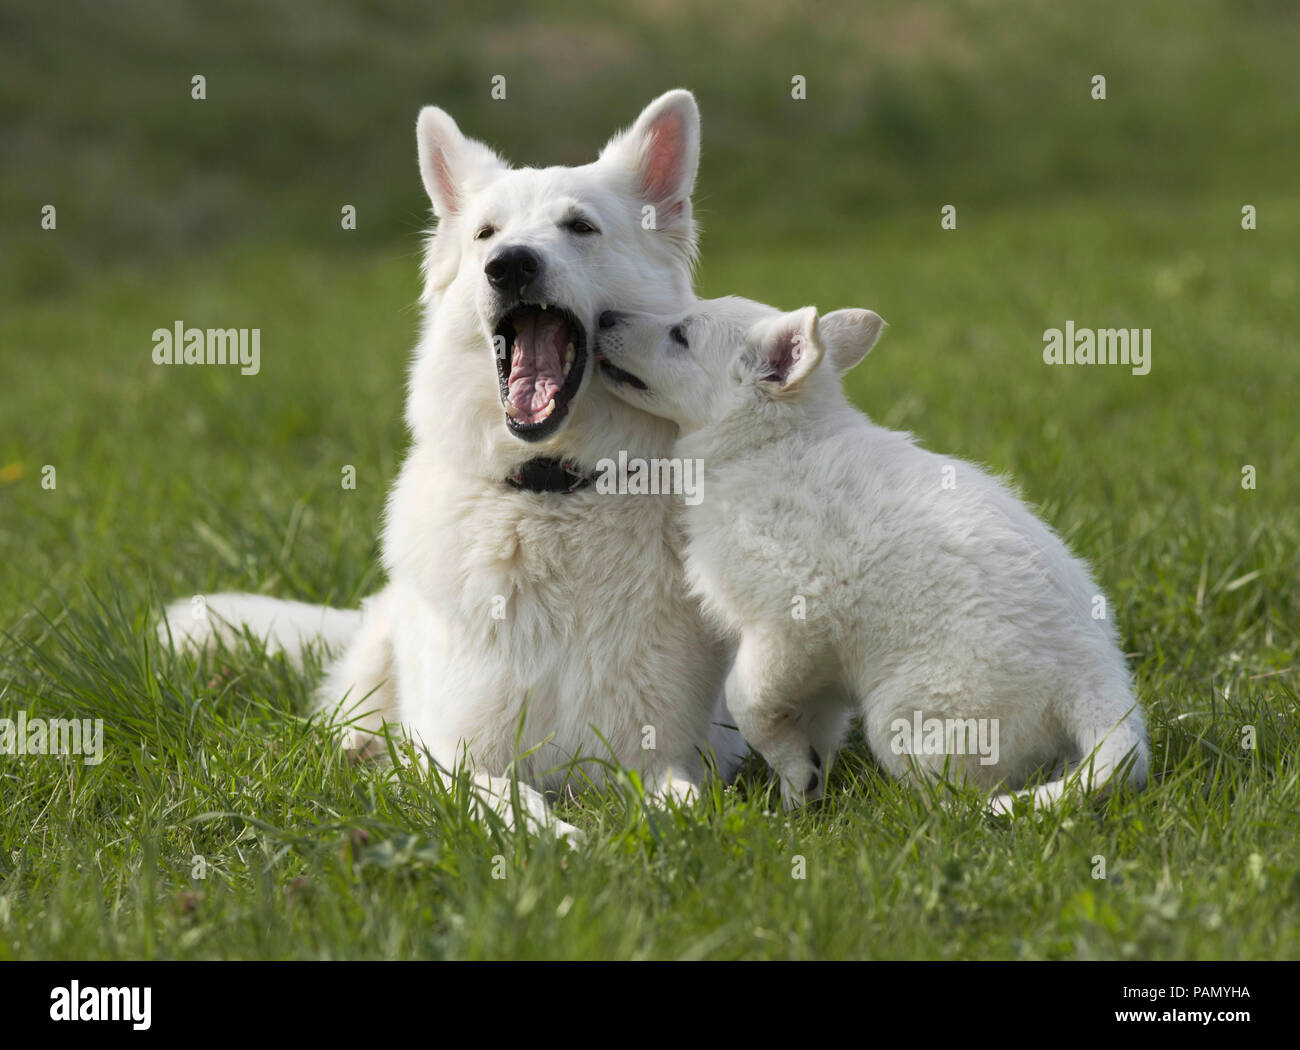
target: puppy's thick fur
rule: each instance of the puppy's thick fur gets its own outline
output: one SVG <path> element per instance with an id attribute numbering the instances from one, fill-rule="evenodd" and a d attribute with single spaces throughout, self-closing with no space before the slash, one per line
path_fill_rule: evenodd
<path id="1" fill-rule="evenodd" d="M 726 772 L 745 750 L 719 709 L 726 654 L 687 592 L 675 543 L 672 496 L 600 495 L 593 486 L 566 493 L 519 490 L 506 481 L 534 456 L 566 461 L 579 475 L 622 450 L 645 458 L 667 454 L 675 436 L 672 424 L 618 402 L 594 377 L 586 355 L 601 312 L 617 302 L 659 312 L 680 310 L 693 301 L 690 276 L 697 241 L 690 200 L 698 163 L 700 118 L 692 95 L 679 89 L 658 98 L 587 166 L 516 169 L 461 132 L 448 114 L 431 106 L 420 113 L 417 130 L 420 171 L 439 223 L 425 256 L 424 326 L 412 369 L 406 415 L 414 442 L 389 499 L 382 556 L 391 582 L 357 614 L 234 594 L 208 598 L 209 619 L 195 624 L 187 602 L 170 608 L 164 630 L 202 645 L 229 623 L 293 650 L 318 635 L 347 646 L 320 693 L 321 703 L 365 710 L 358 744 L 385 721 L 400 723 L 442 767 L 464 759 L 488 778 L 513 769 L 539 789 L 602 779 L 599 764 L 565 769 L 576 756 L 610 758 L 642 772 L 653 791 L 688 792 L 701 773 L 700 752 L 712 746 Z M 530 810 L 543 815 L 540 795 L 525 792 Z"/>
<path id="2" fill-rule="evenodd" d="M 946 776 L 986 788 L 1018 789 L 1039 768 L 1078 764 L 1071 777 L 1097 790 L 1110 785 L 1120 770 L 1131 784 L 1143 784 L 1148 756 L 1145 728 L 1111 619 L 1093 618 L 1105 602 L 1087 567 L 999 481 L 971 464 L 920 449 L 910 436 L 875 426 L 846 400 L 839 376 L 868 353 L 884 323 L 871 311 L 839 311 L 820 318 L 812 307 L 789 314 L 738 298 L 702 302 L 684 315 L 621 314 L 608 318 L 597 348 L 606 385 L 633 405 L 661 414 L 682 428 L 674 456 L 704 462 L 703 501 L 685 508 L 688 578 L 712 615 L 740 644 L 726 687 L 727 704 L 746 738 L 778 770 L 787 806 L 820 796 L 851 710 L 858 709 L 872 753 L 895 777 Z M 967 728 L 984 719 L 997 726 L 997 761 L 983 762 L 973 747 L 930 749 L 904 732 L 920 720 Z M 1050 803 L 1068 786 L 1065 777 L 1037 787 L 1033 799 Z M 1013 799 L 1002 794 L 993 805 L 1005 810 Z"/>

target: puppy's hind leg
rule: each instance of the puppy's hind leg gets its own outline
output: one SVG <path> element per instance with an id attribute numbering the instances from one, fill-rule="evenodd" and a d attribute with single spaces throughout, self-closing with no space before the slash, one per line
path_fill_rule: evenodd
<path id="1" fill-rule="evenodd" d="M 1078 765 L 1065 776 L 1024 792 L 1001 794 L 991 800 L 989 807 L 993 813 L 1012 814 L 1017 797 L 1030 800 L 1034 808 L 1050 807 L 1061 799 L 1067 790 L 1081 790 L 1100 797 L 1108 794 L 1122 783 L 1139 790 L 1145 786 L 1150 755 L 1144 719 L 1138 702 L 1127 689 L 1118 690 L 1115 701 L 1100 705 L 1080 699 L 1068 713 L 1066 720 L 1081 759 Z"/>

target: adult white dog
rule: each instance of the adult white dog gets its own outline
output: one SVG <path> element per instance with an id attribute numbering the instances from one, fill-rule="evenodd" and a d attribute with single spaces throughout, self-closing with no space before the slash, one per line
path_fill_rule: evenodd
<path id="1" fill-rule="evenodd" d="M 674 425 L 623 404 L 593 378 L 589 349 L 599 314 L 615 304 L 664 313 L 692 303 L 691 271 L 697 244 L 691 201 L 699 154 L 699 116 L 692 94 L 678 89 L 658 98 L 590 164 L 580 167 L 512 168 L 485 145 L 464 137 L 449 114 L 432 106 L 421 111 L 417 127 L 420 172 L 439 223 L 425 254 L 424 324 L 411 375 L 406 412 L 414 443 L 389 500 L 382 549 L 390 584 L 355 613 L 238 594 L 211 595 L 206 620 L 194 621 L 187 601 L 170 607 L 163 631 L 196 645 L 245 628 L 290 651 L 317 637 L 345 649 L 320 693 L 321 704 L 361 706 L 358 745 L 384 722 L 400 723 L 437 764 L 449 769 L 465 758 L 501 803 L 508 767 L 542 790 L 602 778 L 599 764 L 570 765 L 579 756 L 602 757 L 641 771 L 651 792 L 687 792 L 702 774 L 700 752 L 711 746 L 727 772 L 745 748 L 717 703 L 727 656 L 686 591 L 676 545 L 672 497 L 598 493 L 589 473 L 604 458 L 664 456 L 676 438 Z M 540 793 L 522 789 L 531 816 L 548 820 Z"/>
<path id="2" fill-rule="evenodd" d="M 1006 486 L 971 464 L 922 450 L 906 435 L 875 426 L 847 401 L 839 378 L 871 349 L 884 323 L 870 310 L 840 310 L 820 318 L 812 307 L 788 314 L 744 299 L 723 299 L 665 317 L 612 313 L 602 318 L 596 355 L 604 380 L 629 403 L 666 416 L 682 429 L 674 456 L 704 463 L 705 499 L 685 509 L 688 578 L 718 622 L 740 642 L 727 682 L 726 701 L 745 737 L 779 771 L 787 807 L 822 795 L 831 761 L 855 707 L 874 755 L 895 776 L 949 777 L 985 788 L 1020 788 L 1039 768 L 1078 764 L 1072 775 L 1036 787 L 1034 802 L 1053 803 L 1072 781 L 1100 791 L 1120 778 L 1142 785 L 1148 756 L 1145 728 L 1104 598 L 1087 568 Z M 1013 797 L 1002 795 L 994 808 L 1010 809 Z"/>

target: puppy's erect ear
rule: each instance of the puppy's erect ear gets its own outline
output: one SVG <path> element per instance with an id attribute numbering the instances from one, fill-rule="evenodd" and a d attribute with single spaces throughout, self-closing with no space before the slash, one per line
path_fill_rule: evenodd
<path id="1" fill-rule="evenodd" d="M 860 309 L 845 309 L 828 313 L 820 318 L 820 331 L 822 342 L 831 361 L 839 372 L 846 372 L 860 362 L 873 347 L 885 325 L 883 319 L 873 311 Z"/>
<path id="2" fill-rule="evenodd" d="M 438 107 L 429 106 L 422 109 L 417 120 L 417 141 L 419 165 L 423 183 L 440 221 L 454 216 L 460 211 L 473 183 L 507 167 L 504 161 L 486 146 L 463 135 L 450 115 Z"/>
<path id="3" fill-rule="evenodd" d="M 645 204 L 653 208 L 653 229 L 685 228 L 693 235 L 690 200 L 698 168 L 700 141 L 700 118 L 695 99 L 689 91 L 677 89 L 660 96 L 646 107 L 629 130 L 615 135 L 600 154 L 600 162 L 618 166 L 633 177 L 635 190 Z"/>
<path id="4" fill-rule="evenodd" d="M 757 336 L 758 355 L 755 366 L 759 383 L 774 393 L 794 392 L 820 362 L 824 354 L 816 307 L 809 306 L 763 323 L 758 327 Z"/>

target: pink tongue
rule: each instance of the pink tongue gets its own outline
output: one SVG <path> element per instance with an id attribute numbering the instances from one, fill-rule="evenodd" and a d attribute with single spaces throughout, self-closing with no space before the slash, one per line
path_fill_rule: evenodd
<path id="1" fill-rule="evenodd" d="M 566 325 L 560 316 L 539 311 L 517 317 L 515 324 L 516 331 L 508 383 L 508 398 L 518 420 L 525 423 L 536 422 L 564 384 L 563 363 L 568 344 Z"/>

